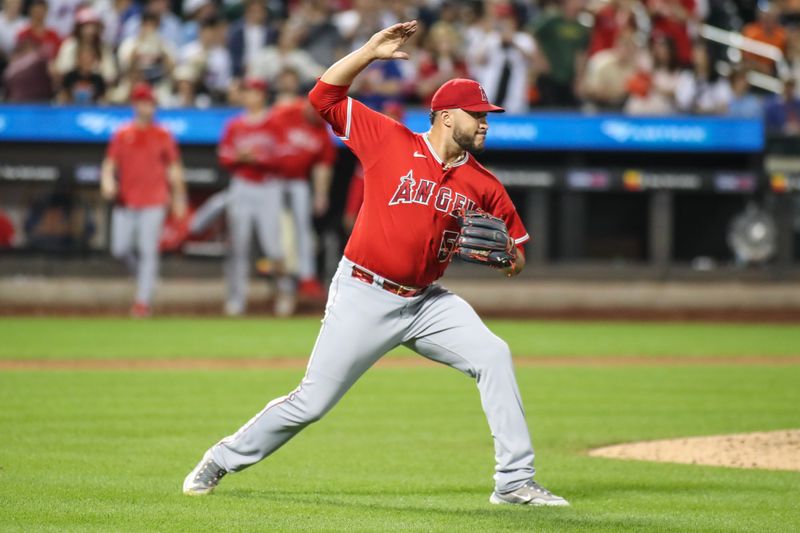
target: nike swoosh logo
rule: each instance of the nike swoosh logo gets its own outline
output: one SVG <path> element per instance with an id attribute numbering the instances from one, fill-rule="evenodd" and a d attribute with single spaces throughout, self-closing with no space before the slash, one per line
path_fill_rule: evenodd
<path id="1" fill-rule="evenodd" d="M 426 158 L 428 157 L 422 154 L 417 151 L 416 150 L 413 154 L 413 157 L 418 158 Z"/>

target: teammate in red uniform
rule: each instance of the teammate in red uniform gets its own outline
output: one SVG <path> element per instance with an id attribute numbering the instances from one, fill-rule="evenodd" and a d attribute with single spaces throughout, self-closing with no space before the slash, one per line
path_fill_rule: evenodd
<path id="1" fill-rule="evenodd" d="M 226 314 L 234 316 L 243 314 L 246 309 L 250 262 L 250 248 L 252 233 L 254 229 L 262 250 L 275 264 L 279 277 L 276 310 L 286 307 L 293 291 L 292 283 L 283 273 L 283 250 L 277 216 L 282 206 L 279 182 L 270 179 L 271 165 L 275 155 L 276 134 L 268 123 L 268 111 L 266 105 L 266 83 L 260 79 L 245 79 L 243 95 L 244 113 L 227 124 L 218 148 L 218 155 L 221 166 L 230 172 L 232 179 L 227 195 L 226 211 L 230 238 L 230 247 L 226 270 L 228 292 L 225 308 Z"/>
<path id="2" fill-rule="evenodd" d="M 275 139 L 274 154 L 270 169 L 275 173 L 269 178 L 277 181 L 280 186 L 273 190 L 289 198 L 296 234 L 298 256 L 299 292 L 307 296 L 320 297 L 325 295 L 317 276 L 314 256 L 312 216 L 321 216 L 327 213 L 333 165 L 336 157 L 335 147 L 330 137 L 327 126 L 305 97 L 291 102 L 275 106 L 267 121 L 268 127 Z M 309 181 L 309 177 L 313 185 L 313 196 Z"/>
<path id="3" fill-rule="evenodd" d="M 322 326 L 301 385 L 288 395 L 274 400 L 234 434 L 211 447 L 184 481 L 183 491 L 188 494 L 209 494 L 226 473 L 239 471 L 267 457 L 312 422 L 319 420 L 378 359 L 401 343 L 428 358 L 456 368 L 476 380 L 495 445 L 495 488 L 489 500 L 496 504 L 567 505 L 567 501 L 534 482 L 533 451 L 508 346 L 485 326 L 467 302 L 435 283 L 450 262 L 459 230 L 454 210 L 478 207 L 502 219 L 518 248 L 515 259 L 503 272 L 512 277 L 525 265 L 521 245 L 529 238 L 502 184 L 471 155 L 483 149 L 488 127 L 486 113 L 503 110 L 489 103 L 479 83 L 461 78 L 445 83 L 433 96 L 430 132 L 418 135 L 394 120 L 369 109 L 347 95 L 349 85 L 364 68 L 377 59 L 407 59 L 409 55 L 397 49 L 416 31 L 416 22 L 398 23 L 374 35 L 365 45 L 327 69 L 309 96 L 312 103 L 360 160 L 365 172 L 364 203 L 332 285 Z"/>
<path id="4" fill-rule="evenodd" d="M 131 97 L 135 113 L 134 120 L 116 131 L 112 138 L 102 165 L 101 180 L 101 193 L 105 199 L 117 202 L 112 212 L 111 252 L 116 258 L 124 260 L 136 275 L 137 287 L 135 302 L 131 314 L 139 317 L 148 316 L 159 268 L 159 239 L 163 225 L 167 206 L 170 202 L 170 185 L 172 189 L 171 199 L 173 215 L 180 220 L 186 215 L 187 201 L 182 166 L 177 146 L 170 132 L 154 123 L 155 99 L 151 88 L 145 84 L 139 84 L 134 89 Z"/>

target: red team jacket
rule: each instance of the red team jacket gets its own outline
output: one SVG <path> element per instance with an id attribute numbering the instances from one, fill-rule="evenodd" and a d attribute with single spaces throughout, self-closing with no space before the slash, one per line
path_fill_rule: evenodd
<path id="1" fill-rule="evenodd" d="M 170 164 L 180 159 L 179 152 L 172 134 L 162 127 L 154 124 L 144 128 L 131 123 L 118 129 L 113 135 L 107 150 L 107 157 L 115 162 L 118 170 L 119 186 L 119 202 L 124 206 L 134 208 L 152 207 L 166 204 L 169 200 L 169 188 L 167 170 Z"/>
<path id="2" fill-rule="evenodd" d="M 371 110 L 356 100 L 346 97 L 349 87 L 332 85 L 319 80 L 310 93 L 310 101 L 362 163 L 365 177 L 364 202 L 344 253 L 350 260 L 394 282 L 413 287 L 427 286 L 443 275 L 450 261 L 454 242 L 459 230 L 453 211 L 459 208 L 480 208 L 503 219 L 518 246 L 527 241 L 529 237 L 503 185 L 469 154 L 446 170 L 429 144 L 426 134 L 417 134 L 387 116 Z"/>
<path id="3" fill-rule="evenodd" d="M 315 111 L 310 110 L 314 117 L 307 113 L 307 100 L 300 99 L 295 102 L 274 107 L 268 121 L 269 127 L 275 136 L 275 146 L 272 163 L 273 171 L 279 176 L 286 179 L 307 179 L 314 165 L 319 163 L 332 165 L 336 157 L 336 150 L 325 123 L 321 121 Z"/>
<path id="4" fill-rule="evenodd" d="M 323 122 L 313 123 L 305 113 L 306 100 L 299 100 L 289 104 L 284 104 L 274 107 L 262 120 L 255 123 L 247 120 L 242 116 L 232 119 L 226 126 L 218 148 L 218 156 L 221 165 L 233 175 L 254 182 L 260 182 L 271 178 L 294 179 L 307 179 L 313 166 L 318 163 L 333 164 L 336 156 L 335 147 Z M 236 163 L 237 151 L 248 149 L 255 155 L 256 161 L 249 163 Z"/>
<path id="5" fill-rule="evenodd" d="M 266 174 L 270 169 L 270 164 L 272 157 L 271 151 L 275 140 L 268 123 L 269 114 L 265 114 L 263 118 L 256 122 L 252 122 L 243 115 L 233 119 L 226 124 L 218 149 L 218 158 L 221 166 L 234 176 L 252 182 L 260 182 L 266 179 Z M 236 162 L 238 151 L 250 150 L 256 161 L 249 163 Z"/>

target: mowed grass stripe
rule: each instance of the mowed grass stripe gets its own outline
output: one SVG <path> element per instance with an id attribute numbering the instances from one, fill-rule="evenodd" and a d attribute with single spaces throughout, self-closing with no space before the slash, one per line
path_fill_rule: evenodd
<path id="1" fill-rule="evenodd" d="M 308 357 L 319 329 L 320 320 L 307 318 L 283 319 L 254 319 L 158 318 L 142 321 L 114 318 L 0 318 L 0 359 L 172 359 L 181 358 L 221 359 Z M 736 324 L 581 322 L 490 320 L 488 324 L 493 331 L 508 342 L 515 354 L 530 357 L 586 356 L 595 357 L 639 357 L 660 356 L 671 357 L 800 356 L 800 326 L 788 324 Z"/>
<path id="2" fill-rule="evenodd" d="M 796 496 L 800 488 L 800 473 L 744 470 L 597 459 L 584 455 L 590 447 L 634 440 L 800 427 L 799 367 L 642 368 L 520 368 L 518 376 L 536 449 L 539 481 L 573 501 L 567 509 L 496 508 L 486 501 L 492 488 L 493 446 L 473 381 L 447 368 L 384 369 L 368 372 L 332 412 L 262 464 L 226 478 L 216 494 L 204 500 L 180 495 L 181 480 L 207 447 L 236 428 L 271 399 L 296 387 L 302 369 L 202 372 L 20 372 L 0 374 L 0 434 L 0 499 L 3 503 L 3 530 L 30 531 L 554 531 L 790 531 L 800 522 Z"/>

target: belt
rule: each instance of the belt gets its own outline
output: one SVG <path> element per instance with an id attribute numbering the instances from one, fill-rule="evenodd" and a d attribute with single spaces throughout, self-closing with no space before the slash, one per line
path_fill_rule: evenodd
<path id="1" fill-rule="evenodd" d="M 424 288 L 415 288 L 402 285 L 384 279 L 378 285 L 385 290 L 391 293 L 408 298 L 416 296 L 424 291 Z M 352 276 L 366 283 L 373 284 L 376 280 L 376 276 L 373 274 L 357 266 L 353 266 L 352 271 Z"/>

